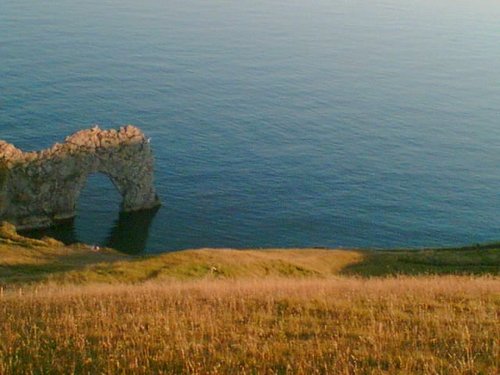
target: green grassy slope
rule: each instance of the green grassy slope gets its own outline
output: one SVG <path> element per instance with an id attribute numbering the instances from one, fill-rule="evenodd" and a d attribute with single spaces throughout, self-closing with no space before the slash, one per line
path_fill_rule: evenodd
<path id="1" fill-rule="evenodd" d="M 245 278 L 280 277 L 328 277 L 336 275 L 376 276 L 434 274 L 485 274 L 500 275 L 500 244 L 472 248 L 380 251 L 358 250 L 280 249 L 256 250 L 204 249 L 182 251 L 157 255 L 131 256 L 121 254 L 111 249 L 101 249 L 95 252 L 87 245 L 67 246 L 53 239 L 33 240 L 18 235 L 12 226 L 4 225 L 0 227 L 0 285 L 21 284 L 44 281 L 50 281 L 58 283 L 125 282 L 139 282 L 156 279 Z"/>
<path id="2" fill-rule="evenodd" d="M 343 274 L 350 275 L 377 276 L 403 275 L 422 275 L 426 274 L 437 275 L 451 274 L 460 275 L 482 275 L 487 274 L 500 275 L 500 244 L 492 244 L 482 246 L 457 248 L 406 250 L 366 251 L 362 262 L 349 265 L 342 270 Z"/>

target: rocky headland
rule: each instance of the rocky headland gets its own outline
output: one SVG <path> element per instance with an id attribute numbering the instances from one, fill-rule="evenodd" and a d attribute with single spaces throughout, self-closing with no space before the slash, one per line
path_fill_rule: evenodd
<path id="1" fill-rule="evenodd" d="M 108 176 L 123 197 L 121 210 L 126 212 L 154 208 L 160 204 L 154 185 L 154 160 L 149 141 L 141 130 L 135 126 L 127 125 L 119 129 L 103 130 L 96 126 L 90 129 L 83 130 L 67 137 L 63 143 L 57 143 L 48 149 L 34 152 L 24 152 L 13 145 L 0 140 L 0 219 L 12 223 L 19 229 L 41 228 L 51 226 L 58 221 L 75 217 L 76 205 L 81 190 L 84 186 L 88 176 L 93 173 L 102 173 Z"/>

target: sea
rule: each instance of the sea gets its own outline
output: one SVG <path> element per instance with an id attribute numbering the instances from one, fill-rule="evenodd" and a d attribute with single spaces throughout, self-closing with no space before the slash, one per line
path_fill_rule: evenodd
<path id="1" fill-rule="evenodd" d="M 130 253 L 152 253 L 204 247 L 234 248 L 303 247 L 334 248 L 410 248 L 466 245 L 500 240 L 500 0 L 83 0 L 0 0 L 0 138 L 24 150 L 40 150 L 62 140 L 71 133 L 97 124 L 104 128 L 116 128 L 127 123 L 137 125 L 150 137 L 155 157 L 155 182 L 163 205 L 159 210 L 120 215 L 120 196 L 106 175 L 91 175 L 80 196 L 76 220 L 49 230 L 29 232 L 33 236 L 50 235 L 70 243 L 77 242 L 113 247 Z"/>

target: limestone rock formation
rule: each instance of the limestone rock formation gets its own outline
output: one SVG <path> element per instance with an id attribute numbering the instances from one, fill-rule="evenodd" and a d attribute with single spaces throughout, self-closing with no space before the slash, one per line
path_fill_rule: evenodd
<path id="1" fill-rule="evenodd" d="M 23 152 L 11 144 L 0 140 L 0 219 L 12 223 L 19 229 L 39 228 L 51 226 L 59 220 L 69 219 L 75 216 L 77 200 L 88 176 L 93 173 L 99 172 L 108 176 L 122 196 L 122 211 L 126 212 L 154 208 L 160 204 L 155 191 L 153 175 L 153 157 L 149 141 L 138 127 L 128 125 L 116 130 L 102 130 L 98 127 L 80 131 L 66 138 L 64 143 L 55 145 L 48 149 L 36 152 Z"/>

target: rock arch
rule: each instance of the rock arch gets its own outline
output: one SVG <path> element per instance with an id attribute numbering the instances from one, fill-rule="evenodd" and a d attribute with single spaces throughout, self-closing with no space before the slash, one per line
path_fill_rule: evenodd
<path id="1" fill-rule="evenodd" d="M 102 173 L 108 176 L 122 196 L 122 211 L 127 212 L 158 207 L 160 203 L 154 187 L 153 168 L 154 161 L 149 141 L 138 127 L 128 125 L 116 130 L 102 130 L 98 127 L 80 131 L 66 138 L 64 143 L 55 145 L 48 149 L 36 152 L 23 152 L 7 142 L 0 141 L 0 220 L 9 221 L 21 229 L 41 228 L 51 226 L 58 221 L 75 217 L 77 199 L 91 173 Z"/>

